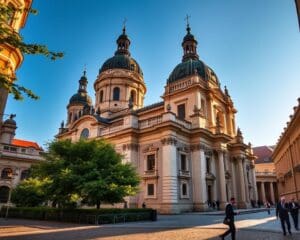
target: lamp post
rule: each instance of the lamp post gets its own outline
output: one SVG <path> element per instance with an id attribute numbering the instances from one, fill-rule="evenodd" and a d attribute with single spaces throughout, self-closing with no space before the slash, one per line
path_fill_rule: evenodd
<path id="1" fill-rule="evenodd" d="M 5 218 L 6 220 L 8 217 L 9 207 L 11 204 L 11 195 L 13 184 L 13 182 L 14 178 L 19 174 L 15 173 L 12 173 L 11 182 L 11 186 L 9 190 L 9 192 L 7 204 Z"/>

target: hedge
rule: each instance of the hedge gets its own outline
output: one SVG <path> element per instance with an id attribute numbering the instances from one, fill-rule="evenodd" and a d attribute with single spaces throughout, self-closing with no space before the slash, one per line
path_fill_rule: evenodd
<path id="1" fill-rule="evenodd" d="M 8 218 L 19 218 L 41 220 L 59 221 L 68 222 L 79 223 L 94 224 L 117 223 L 121 222 L 144 221 L 149 220 L 156 221 L 156 210 L 150 209 L 149 208 L 143 209 L 133 208 L 121 209 L 117 208 L 93 209 L 65 209 L 42 207 L 10 207 L 8 213 Z M 6 207 L 2 207 L 0 214 L 1 217 L 5 217 L 6 211 Z"/>

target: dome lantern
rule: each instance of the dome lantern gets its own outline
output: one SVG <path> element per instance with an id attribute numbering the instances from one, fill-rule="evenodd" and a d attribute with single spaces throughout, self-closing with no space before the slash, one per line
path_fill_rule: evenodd
<path id="1" fill-rule="evenodd" d="M 126 33 L 126 30 L 125 23 L 123 27 L 122 33 L 118 38 L 116 42 L 117 42 L 117 52 L 116 50 L 115 55 L 125 55 L 130 56 L 129 48 L 130 44 L 130 41 Z"/>
<path id="2" fill-rule="evenodd" d="M 184 62 L 190 60 L 199 60 L 199 57 L 197 53 L 197 42 L 194 37 L 191 33 L 191 29 L 189 23 L 189 18 L 188 14 L 186 18 L 187 24 L 187 25 L 186 29 L 187 33 L 184 38 L 182 44 L 184 55 L 183 54 L 182 62 Z"/>
<path id="3" fill-rule="evenodd" d="M 86 104 L 90 106 L 92 105 L 92 101 L 90 97 L 87 93 L 87 85 L 88 83 L 86 75 L 86 70 L 84 70 L 83 75 L 78 82 L 79 82 L 79 87 L 77 93 L 73 95 L 70 99 L 69 104 L 75 104 L 86 105 Z"/>

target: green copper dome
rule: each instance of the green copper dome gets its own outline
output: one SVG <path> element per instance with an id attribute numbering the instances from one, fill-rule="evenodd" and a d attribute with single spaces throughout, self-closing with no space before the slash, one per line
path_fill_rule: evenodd
<path id="1" fill-rule="evenodd" d="M 106 60 L 102 66 L 99 71 L 99 74 L 109 69 L 118 69 L 116 68 L 122 69 L 126 69 L 137 73 L 141 75 L 143 75 L 143 73 L 139 65 L 136 61 L 136 60 L 131 57 L 128 55 L 123 54 L 121 55 L 116 55 Z"/>
<path id="2" fill-rule="evenodd" d="M 194 75 L 196 74 L 205 80 L 208 80 L 211 75 L 212 77 L 212 75 L 216 77 L 216 81 L 218 82 L 217 78 L 213 70 L 207 66 L 204 62 L 200 60 L 198 55 L 197 52 L 197 44 L 198 44 L 193 34 L 190 33 L 191 29 L 188 22 L 187 27 L 187 29 L 186 27 L 187 33 L 183 39 L 182 45 L 183 51 L 183 53 L 182 62 L 177 65 L 174 69 L 169 76 L 168 80 L 167 78 L 167 83 L 172 83 L 176 81 L 184 78 L 188 76 Z"/>
<path id="3" fill-rule="evenodd" d="M 167 83 L 171 83 L 188 76 L 196 74 L 196 73 L 204 79 L 206 79 L 207 78 L 206 71 L 207 66 L 200 60 L 196 60 L 188 59 L 190 60 L 181 63 L 177 65 L 171 73 L 167 81 Z"/>
<path id="4" fill-rule="evenodd" d="M 69 103 L 70 104 L 78 104 L 87 105 L 91 106 L 92 105 L 92 101 L 90 97 L 87 93 L 87 85 L 88 83 L 86 75 L 86 71 L 84 71 L 82 76 L 79 81 L 79 87 L 77 93 L 76 93 L 70 98 Z"/>
<path id="5" fill-rule="evenodd" d="M 90 107 L 92 105 L 92 101 L 90 97 L 90 96 L 86 95 L 88 94 L 83 92 L 79 92 L 75 94 L 70 98 L 69 103 L 70 104 L 81 104 L 86 105 L 87 103 Z"/>
<path id="6" fill-rule="evenodd" d="M 135 72 L 142 76 L 144 74 L 143 73 L 139 65 L 136 61 L 136 60 L 131 57 L 130 54 L 129 48 L 130 44 L 130 40 L 127 35 L 126 32 L 125 26 L 124 25 L 122 34 L 119 36 L 116 42 L 117 44 L 117 49 L 114 56 L 105 61 L 101 68 L 100 67 L 99 74 L 109 69 L 124 69 Z"/>

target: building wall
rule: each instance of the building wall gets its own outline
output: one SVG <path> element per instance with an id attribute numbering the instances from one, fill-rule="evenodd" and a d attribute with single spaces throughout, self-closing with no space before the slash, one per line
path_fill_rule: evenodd
<path id="1" fill-rule="evenodd" d="M 300 106 L 300 99 L 298 99 L 298 106 L 294 106 L 294 114 L 290 116 L 290 120 L 287 125 L 280 137 L 277 144 L 272 156 L 274 160 L 278 185 L 279 194 L 289 199 L 294 198 L 300 201 Z"/>
<path id="2" fill-rule="evenodd" d="M 10 76 L 14 79 L 15 72 L 22 62 L 23 58 L 22 54 L 19 49 L 17 49 L 7 44 L 0 44 L 0 73 Z M 13 14 L 12 20 L 7 23 L 6 22 L 7 26 L 17 33 L 18 33 L 20 29 L 24 26 L 27 18 L 27 11 L 18 11 Z M 30 8 L 31 4 L 32 4 L 32 0 L 0 0 L 0 4 L 4 4 L 6 5 L 13 6 L 18 9 Z M 5 108 L 8 94 L 7 90 L 3 88 L 0 88 L 0 131 L 1 127 L 4 111 L 5 113 Z"/>
<path id="3" fill-rule="evenodd" d="M 0 143 L 0 187 L 1 189 L 0 204 L 6 204 L 9 200 L 8 194 L 10 194 L 10 190 L 18 185 L 18 183 L 27 177 L 26 171 L 28 171 L 32 164 L 38 163 L 44 159 L 40 155 L 41 149 L 37 149 L 30 147 L 18 146 L 11 144 L 4 143 Z M 10 174 L 6 174 L 7 170 Z"/>

